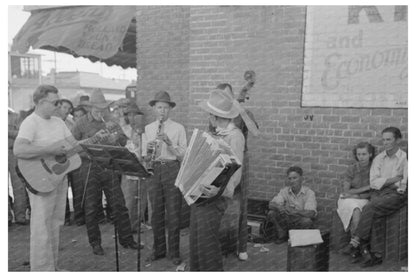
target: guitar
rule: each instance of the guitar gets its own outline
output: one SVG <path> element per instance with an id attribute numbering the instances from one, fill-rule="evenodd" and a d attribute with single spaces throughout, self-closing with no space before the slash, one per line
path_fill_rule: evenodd
<path id="1" fill-rule="evenodd" d="M 30 187 L 28 189 L 35 193 L 45 193 L 53 191 L 63 180 L 68 173 L 80 167 L 81 165 L 81 159 L 77 152 L 82 151 L 82 147 L 79 145 L 74 146 L 64 139 L 51 145 L 52 146 L 64 146 L 65 149 L 69 149 L 65 155 L 52 155 L 34 159 L 18 159 L 18 166 L 20 171 Z M 92 137 L 82 142 L 84 143 L 91 144 L 96 143 L 105 138 L 115 133 L 114 130 L 117 125 L 111 125 L 106 128 L 106 133 L 104 134 L 100 132 L 96 134 Z"/>

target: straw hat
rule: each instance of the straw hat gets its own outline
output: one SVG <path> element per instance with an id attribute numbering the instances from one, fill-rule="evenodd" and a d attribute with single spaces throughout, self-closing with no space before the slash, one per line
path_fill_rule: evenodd
<path id="1" fill-rule="evenodd" d="M 165 102 L 169 104 L 172 108 L 176 106 L 176 103 L 172 101 L 171 100 L 170 95 L 165 91 L 160 91 L 156 93 L 154 99 L 149 102 L 150 107 L 151 106 L 154 106 L 156 102 Z"/>
<path id="2" fill-rule="evenodd" d="M 211 92 L 208 101 L 201 102 L 199 105 L 202 109 L 210 113 L 223 118 L 227 118 L 231 119 L 236 117 L 240 114 L 238 110 L 235 106 L 230 96 L 225 90 L 216 89 Z"/>
<path id="3" fill-rule="evenodd" d="M 89 105 L 98 108 L 103 109 L 108 107 L 110 103 L 106 101 L 106 100 L 102 92 L 101 93 L 101 89 L 94 89 L 91 94 Z"/>

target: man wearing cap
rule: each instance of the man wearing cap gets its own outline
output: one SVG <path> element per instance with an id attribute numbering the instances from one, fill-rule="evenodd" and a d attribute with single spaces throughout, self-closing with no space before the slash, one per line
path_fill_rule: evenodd
<path id="1" fill-rule="evenodd" d="M 154 175 L 148 181 L 148 189 L 152 211 L 151 226 L 152 224 L 154 242 L 152 254 L 147 259 L 147 261 L 157 260 L 166 256 L 166 249 L 165 226 L 168 228 L 168 256 L 176 266 L 181 263 L 179 249 L 182 194 L 174 185 L 180 166 L 180 161 L 183 157 L 187 146 L 186 134 L 184 126 L 170 119 L 169 117 L 171 109 L 175 107 L 176 103 L 172 101 L 169 94 L 165 91 L 160 91 L 155 94 L 154 99 L 149 102 L 156 116 L 157 120 L 145 126 L 145 132 L 143 135 L 143 155 L 146 161 L 150 161 L 153 165 Z M 147 149 L 155 149 L 155 154 L 151 154 Z M 165 224 L 165 209 L 167 215 Z"/>
<path id="2" fill-rule="evenodd" d="M 219 233 L 219 229 L 222 217 L 230 201 L 233 197 L 235 188 L 239 183 L 241 179 L 242 171 L 240 167 L 233 175 L 230 179 L 222 195 L 214 201 L 199 206 L 191 205 L 190 234 L 190 271 L 223 271 L 223 263 Z M 240 129 L 236 127 L 232 120 L 239 115 L 239 112 L 231 99 L 224 90 L 218 89 L 212 91 L 208 100 L 200 104 L 201 108 L 209 113 L 209 118 L 211 123 L 216 129 L 216 134 L 228 143 L 242 163 L 243 161 L 245 139 Z M 206 185 L 203 196 L 209 198 L 216 196 L 220 188 L 210 185 Z"/>
<path id="3" fill-rule="evenodd" d="M 104 255 L 104 251 L 101 246 L 101 236 L 98 224 L 97 214 L 103 190 L 107 200 L 115 214 L 115 224 L 117 224 L 120 244 L 125 248 L 138 249 L 138 244 L 133 239 L 131 232 L 131 226 L 127 209 L 125 205 L 124 197 L 120 187 L 120 175 L 112 180 L 112 172 L 108 170 L 104 170 L 93 161 L 88 160 L 87 156 L 82 156 L 83 160 L 79 174 L 74 174 L 74 178 L 79 182 L 85 182 L 82 195 L 87 230 L 89 241 L 95 255 Z M 91 109 L 89 113 L 77 121 L 72 130 L 74 137 L 78 140 L 83 140 L 91 137 L 101 130 L 108 128 L 104 120 L 109 117 L 109 113 L 108 104 L 100 90 L 94 90 L 91 95 L 90 102 Z M 125 145 L 127 139 L 119 126 L 115 127 L 117 132 L 113 132 L 100 142 L 101 144 L 112 145 Z"/>
<path id="4" fill-rule="evenodd" d="M 87 95 L 82 95 L 81 97 L 80 95 L 79 103 L 77 107 L 81 107 L 85 109 L 86 112 L 90 111 L 90 102 L 89 104 L 90 97 Z"/>
<path id="5" fill-rule="evenodd" d="M 124 110 L 123 110 L 125 125 L 121 126 L 125 135 L 128 137 L 126 148 L 131 152 L 135 154 L 141 160 L 141 141 L 142 129 L 140 129 L 141 116 L 143 114 L 134 102 L 129 102 Z M 142 201 L 143 197 L 138 194 L 140 185 L 140 178 L 136 176 L 122 175 L 121 187 L 123 194 L 125 198 L 126 206 L 129 212 L 130 219 L 132 227 L 132 231 L 136 231 L 141 218 L 138 214 L 138 199 L 140 203 L 144 202 L 146 201 Z M 143 212 L 144 210 L 143 208 L 139 209 Z"/>

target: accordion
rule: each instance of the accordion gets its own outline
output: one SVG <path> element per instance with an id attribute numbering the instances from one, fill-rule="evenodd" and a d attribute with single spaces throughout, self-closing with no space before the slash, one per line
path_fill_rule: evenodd
<path id="1" fill-rule="evenodd" d="M 224 140 L 212 136 L 206 132 L 194 129 L 189 145 L 186 151 L 177 177 L 174 185 L 179 188 L 183 195 L 188 205 L 194 204 L 199 205 L 211 202 L 221 196 L 228 182 L 232 176 L 241 166 L 241 162 L 237 157 L 228 144 Z M 216 196 L 209 198 L 200 197 L 203 193 L 203 188 L 206 183 L 221 188 Z"/>

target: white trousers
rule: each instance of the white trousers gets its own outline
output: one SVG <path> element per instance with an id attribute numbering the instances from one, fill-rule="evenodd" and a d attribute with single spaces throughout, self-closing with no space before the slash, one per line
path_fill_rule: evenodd
<path id="1" fill-rule="evenodd" d="M 54 191 L 47 193 L 40 193 L 36 195 L 28 192 L 30 201 L 31 209 L 30 234 L 30 265 L 31 271 L 57 271 L 58 261 L 59 239 L 60 228 L 64 223 L 67 190 L 68 188 L 67 182 L 62 182 Z"/>

